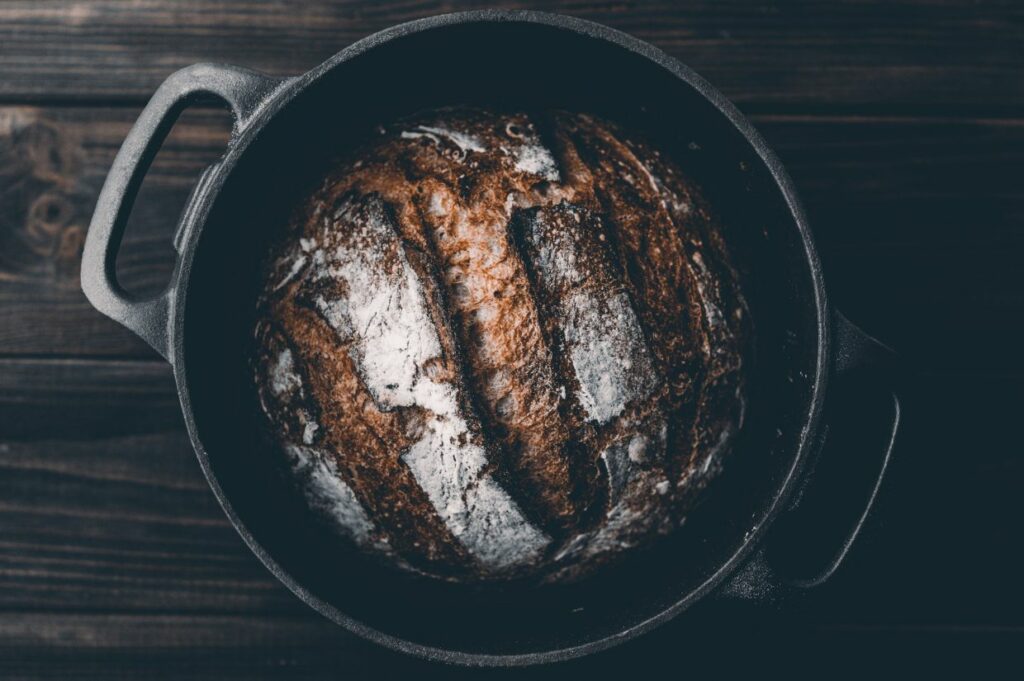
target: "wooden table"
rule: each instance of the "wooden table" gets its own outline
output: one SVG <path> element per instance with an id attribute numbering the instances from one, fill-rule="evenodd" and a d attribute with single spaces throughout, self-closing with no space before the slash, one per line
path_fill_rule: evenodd
<path id="1" fill-rule="evenodd" d="M 1000 664 L 1024 643 L 1024 551 L 1024 447 L 1017 433 L 1024 401 L 1024 333 L 1024 7 L 1011 1 L 929 0 L 749 2 L 539 2 L 530 5 L 598 20 L 650 41 L 696 68 L 746 112 L 786 163 L 806 203 L 837 308 L 897 349 L 912 371 L 903 430 L 874 524 L 833 581 L 795 605 L 753 610 L 703 626 L 681 620 L 608 655 L 532 674 L 622 676 L 658 665 L 818 667 L 821 663 L 918 670 L 924 661 L 981 666 Z M 319 618 L 279 585 L 245 548 L 210 495 L 186 438 L 169 367 L 137 338 L 92 310 L 79 289 L 79 258 L 92 207 L 114 153 L 151 92 L 175 68 L 203 60 L 225 61 L 285 75 L 303 72 L 359 37 L 397 22 L 477 4 L 458 2 L 401 2 L 9 0 L 0 3 L 0 678 L 231 678 L 431 675 L 439 668 L 378 650 Z M 198 172 L 222 151 L 229 119 L 217 109 L 191 109 L 182 117 L 147 179 L 117 268 L 132 290 L 156 292 L 169 275 L 171 229 Z"/>

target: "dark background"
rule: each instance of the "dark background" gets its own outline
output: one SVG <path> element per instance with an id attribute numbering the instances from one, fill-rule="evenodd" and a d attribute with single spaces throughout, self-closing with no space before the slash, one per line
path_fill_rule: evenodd
<path id="1" fill-rule="evenodd" d="M 904 426 L 874 520 L 833 581 L 813 593 L 772 606 L 709 603 L 640 640 L 589 660 L 522 675 L 612 676 L 747 668 L 769 673 L 778 667 L 830 676 L 836 669 L 1012 671 L 1024 642 L 1024 551 L 1024 447 L 1018 434 L 1024 404 L 1021 312 L 1024 307 L 1024 4 L 986 1 L 694 2 L 551 2 L 523 5 L 594 19 L 646 39 L 695 68 L 747 113 L 788 167 L 806 204 L 835 306 L 896 349 L 909 371 Z M 244 547 L 208 491 L 185 435 L 169 367 L 132 334 L 94 312 L 77 283 L 81 247 L 96 196 L 119 144 L 152 91 L 174 69 L 201 60 L 232 62 L 282 75 L 299 74 L 367 33 L 420 16 L 479 6 L 460 2 L 224 2 L 23 0 L 0 2 L 0 678 L 209 678 L 431 676 L 447 670 L 379 650 L 321 619 L 280 586 Z M 119 262 L 120 277 L 135 291 L 158 291 L 171 268 L 169 235 L 196 175 L 222 151 L 229 126 L 227 113 L 199 107 L 184 114 L 146 180 Z"/>

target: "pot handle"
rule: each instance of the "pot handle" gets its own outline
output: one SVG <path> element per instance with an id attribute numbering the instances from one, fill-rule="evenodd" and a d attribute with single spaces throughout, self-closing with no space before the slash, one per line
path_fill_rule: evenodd
<path id="1" fill-rule="evenodd" d="M 824 442 L 789 507 L 776 522 L 763 547 L 735 574 L 720 592 L 723 596 L 752 600 L 773 600 L 782 593 L 805 590 L 821 585 L 837 571 L 866 523 L 889 464 L 901 417 L 895 356 L 892 350 L 867 334 L 838 313 L 834 313 L 832 321 L 833 354 L 832 381 L 825 412 Z M 843 537 L 836 550 L 834 542 L 823 552 L 821 547 L 831 535 Z M 864 455 L 873 452 L 876 457 L 866 460 Z M 808 560 L 808 553 L 817 554 L 813 560 Z"/>
<path id="2" fill-rule="evenodd" d="M 147 104 L 123 143 L 106 178 L 93 215 L 84 247 L 81 270 L 81 284 L 86 297 L 96 309 L 136 333 L 166 359 L 170 359 L 169 314 L 179 269 L 177 263 L 166 288 L 154 298 L 141 299 L 125 291 L 117 281 L 115 265 L 117 255 L 132 206 L 143 179 L 164 140 L 182 111 L 197 100 L 206 96 L 213 96 L 227 103 L 235 118 L 230 146 L 270 95 L 284 81 L 239 67 L 215 64 L 196 64 L 175 72 L 164 81 Z M 191 215 L 186 206 L 183 221 Z"/>

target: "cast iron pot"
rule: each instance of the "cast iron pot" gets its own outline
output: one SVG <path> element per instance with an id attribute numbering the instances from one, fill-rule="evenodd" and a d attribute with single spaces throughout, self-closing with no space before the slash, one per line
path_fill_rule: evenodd
<path id="1" fill-rule="evenodd" d="M 863 524 L 884 474 L 900 414 L 883 348 L 830 309 L 809 228 L 787 174 L 750 124 L 723 96 L 687 67 L 644 42 L 591 22 L 533 12 L 480 11 L 434 17 L 397 26 L 357 42 L 301 77 L 282 79 L 231 66 L 199 63 L 173 74 L 158 89 L 126 139 L 105 182 L 89 231 L 82 264 L 82 287 L 95 308 L 137 333 L 172 364 L 188 432 L 209 485 L 236 529 L 258 558 L 296 595 L 329 619 L 381 645 L 430 658 L 485 666 L 536 663 L 583 655 L 623 641 L 670 619 L 710 593 L 756 597 L 784 595 L 822 582 L 834 572 Z M 665 542 L 578 584 L 565 586 L 461 586 L 408 577 L 381 568 L 326 535 L 280 478 L 273 456 L 258 434 L 256 400 L 245 358 L 259 282 L 259 263 L 269 240 L 337 153 L 378 122 L 421 109 L 452 104 L 478 104 L 513 109 L 560 108 L 597 114 L 641 133 L 692 173 L 722 214 L 752 314 L 756 340 L 749 371 L 751 396 L 736 452 L 687 523 Z M 149 299 L 133 298 L 116 281 L 115 262 L 126 222 L 142 178 L 180 111 L 198 99 L 211 97 L 230 106 L 235 126 L 224 157 L 201 174 L 181 217 L 173 242 L 179 257 L 164 293 Z M 810 515 L 838 519 L 836 523 L 789 523 L 792 541 L 776 540 L 780 519 L 799 518 L 798 497 L 814 496 L 852 499 L 851 503 Z M 825 439 L 826 421 L 853 419 L 852 433 L 879 432 L 865 452 Z M 861 388 L 855 410 L 826 407 L 826 388 L 835 377 Z M 868 462 L 868 473 L 817 476 L 808 484 L 813 461 Z"/>

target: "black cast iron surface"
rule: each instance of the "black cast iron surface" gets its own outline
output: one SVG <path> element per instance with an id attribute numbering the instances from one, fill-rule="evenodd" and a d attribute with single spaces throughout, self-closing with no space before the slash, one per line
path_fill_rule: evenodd
<path id="1" fill-rule="evenodd" d="M 906 14 L 810 4 L 795 18 L 785 8 L 698 12 L 697 8 L 573 6 L 567 9 L 640 34 L 694 66 L 739 103 L 788 165 L 809 208 L 835 304 L 900 351 L 918 370 L 907 400 L 912 407 L 890 479 L 882 489 L 879 518 L 831 583 L 804 599 L 782 601 L 778 611 L 737 601 L 710 606 L 698 625 L 680 622 L 573 671 L 620 671 L 650 661 L 676 665 L 742 664 L 737 648 L 776 657 L 796 641 L 818 652 L 898 650 L 917 660 L 983 647 L 987 664 L 1019 642 L 1021 565 L 1013 549 L 1020 512 L 1020 448 L 1010 435 L 1020 390 L 1015 348 L 1020 339 L 1020 184 L 1013 181 L 1022 146 L 1013 108 L 1020 99 L 1008 74 L 999 97 L 987 90 L 1013 69 L 1013 14 L 983 6 L 918 8 Z M 151 2 L 130 18 L 105 3 L 86 3 L 48 14 L 15 2 L 0 9 L 4 106 L 0 111 L 3 277 L 0 281 L 3 501 L 0 632 L 6 676 L 238 676 L 423 673 L 429 668 L 374 651 L 307 614 L 245 552 L 205 490 L 182 430 L 168 370 L 138 340 L 91 312 L 75 286 L 82 231 L 113 153 L 149 91 L 174 67 L 208 58 L 241 63 L 284 75 L 302 71 L 338 49 L 337 35 L 319 36 L 323 26 L 380 28 L 410 15 L 342 6 L 279 17 L 280 8 L 214 3 L 205 15 Z M 166 280 L 168 232 L 198 171 L 223 149 L 225 117 L 203 109 L 185 115 L 143 190 L 119 266 L 128 288 L 153 292 Z M 272 24 L 277 39 L 231 40 Z M 872 27 L 855 41 L 844 36 L 853 18 Z M 222 30 L 221 40 L 182 37 Z M 928 50 L 929 40 L 944 42 L 946 51 Z M 907 26 L 918 26 L 917 39 L 905 40 Z M 69 57 L 82 74 L 69 76 Z"/>

